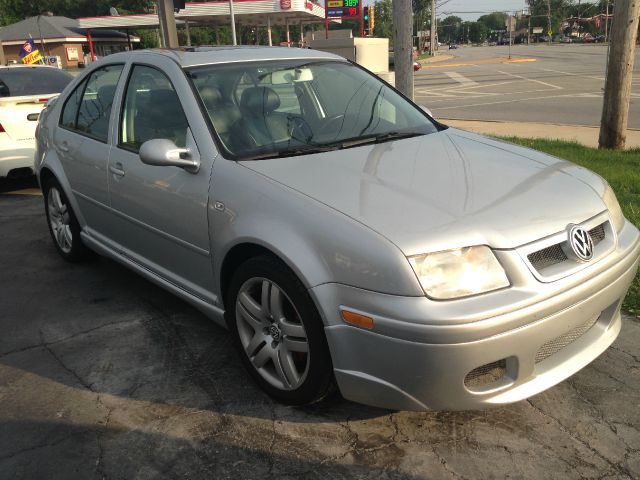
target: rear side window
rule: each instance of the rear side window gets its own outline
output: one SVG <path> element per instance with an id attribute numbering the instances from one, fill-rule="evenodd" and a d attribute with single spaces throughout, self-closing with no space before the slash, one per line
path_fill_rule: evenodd
<path id="1" fill-rule="evenodd" d="M 101 141 L 106 143 L 108 135 L 110 115 L 118 81 L 124 65 L 109 65 L 97 70 L 91 74 L 87 81 L 80 85 L 69 97 L 63 108 L 61 119 L 61 125 L 67 128 Z"/>
<path id="2" fill-rule="evenodd" d="M 75 129 L 77 113 L 79 108 L 86 81 L 84 81 L 71 93 L 67 99 L 63 108 L 60 125 L 70 129 Z"/>
<path id="3" fill-rule="evenodd" d="M 184 147 L 186 143 L 186 137 L 189 126 L 178 96 L 167 76 L 155 68 L 139 65 L 135 65 L 128 82 L 122 115 L 119 145 L 133 151 L 137 151 L 142 144 L 148 140 L 155 139 L 168 139 L 172 141 L 179 147 Z"/>
<path id="4" fill-rule="evenodd" d="M 10 68 L 0 68 L 0 97 L 25 96 L 60 93 L 73 78 L 70 74 L 56 68 L 46 67 L 12 67 Z"/>

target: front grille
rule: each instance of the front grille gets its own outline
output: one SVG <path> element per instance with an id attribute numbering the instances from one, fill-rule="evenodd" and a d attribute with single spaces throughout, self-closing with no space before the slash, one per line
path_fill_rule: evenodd
<path id="1" fill-rule="evenodd" d="M 562 247 L 569 248 L 566 241 L 545 248 L 530 254 L 527 257 L 533 267 L 539 272 L 549 267 L 563 262 L 569 260 Z M 588 231 L 595 247 L 605 238 L 605 222 Z"/>
<path id="2" fill-rule="evenodd" d="M 472 389 L 475 387 L 481 387 L 492 383 L 501 379 L 506 374 L 506 359 L 502 359 L 497 361 L 483 365 L 473 370 L 467 374 L 464 380 L 464 385 Z"/>
<path id="3" fill-rule="evenodd" d="M 592 239 L 594 246 L 600 243 L 605 237 L 605 230 L 604 226 L 605 224 L 603 223 L 588 231 Z"/>
<path id="4" fill-rule="evenodd" d="M 550 266 L 566 261 L 567 257 L 562 249 L 561 244 L 556 244 L 533 253 L 529 254 L 528 258 L 532 265 L 536 270 L 540 271 Z"/>
<path id="5" fill-rule="evenodd" d="M 541 362 L 578 339 L 593 327 L 601 316 L 599 315 L 576 327 L 570 331 L 542 345 L 535 355 L 535 363 Z"/>

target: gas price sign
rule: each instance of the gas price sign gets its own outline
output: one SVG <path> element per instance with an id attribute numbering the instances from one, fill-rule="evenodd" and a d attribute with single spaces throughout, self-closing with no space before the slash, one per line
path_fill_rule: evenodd
<path id="1" fill-rule="evenodd" d="M 360 0 L 326 0 L 326 7 L 327 17 L 332 18 L 354 19 L 360 17 Z"/>

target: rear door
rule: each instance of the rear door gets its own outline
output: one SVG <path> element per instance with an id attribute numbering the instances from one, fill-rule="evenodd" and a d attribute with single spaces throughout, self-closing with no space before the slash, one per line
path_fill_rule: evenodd
<path id="1" fill-rule="evenodd" d="M 54 133 L 54 144 L 72 189 L 88 227 L 87 232 L 103 231 L 103 226 L 108 217 L 107 212 L 109 201 L 107 170 L 110 151 L 110 137 L 109 128 L 111 119 L 112 107 L 124 64 L 113 64 L 104 66 L 92 72 L 85 81 L 79 84 L 67 98 L 62 108 L 58 126 Z"/>
<path id="2" fill-rule="evenodd" d="M 132 65 L 120 105 L 119 136 L 110 156 L 108 177 L 111 200 L 112 219 L 108 236 L 118 244 L 117 248 L 130 259 L 208 303 L 212 303 L 213 278 L 207 212 L 209 197 L 209 182 L 216 152 L 199 107 L 184 73 L 176 63 L 169 59 L 156 57 L 153 65 L 137 64 Z M 146 141 L 156 138 L 170 139 L 177 147 L 190 149 L 190 158 L 200 160 L 201 165 L 198 173 L 191 173 L 182 168 L 171 166 L 153 166 L 142 163 L 138 154 L 140 146 Z"/>

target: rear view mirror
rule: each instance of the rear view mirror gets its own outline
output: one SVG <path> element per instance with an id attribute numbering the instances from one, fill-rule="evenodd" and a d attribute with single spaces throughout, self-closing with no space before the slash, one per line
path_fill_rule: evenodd
<path id="1" fill-rule="evenodd" d="M 300 82 L 308 82 L 313 80 L 313 72 L 308 68 L 287 69 L 275 71 L 271 73 L 271 80 L 273 85 L 282 84 L 288 84 Z"/>

